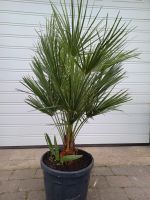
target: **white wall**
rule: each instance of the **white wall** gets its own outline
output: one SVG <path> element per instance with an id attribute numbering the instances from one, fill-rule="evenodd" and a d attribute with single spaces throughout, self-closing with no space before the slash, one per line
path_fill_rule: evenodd
<path id="1" fill-rule="evenodd" d="M 33 110 L 33 109 L 24 103 L 25 95 L 16 91 L 16 88 L 23 88 L 19 82 L 22 76 L 31 72 L 29 63 L 33 54 L 33 48 L 37 38 L 35 30 L 39 27 L 40 23 L 44 28 L 45 21 L 45 17 L 51 13 L 49 5 L 47 0 L 0 0 L 0 146 L 36 145 L 44 144 L 43 132 L 47 132 L 52 135 L 57 132 L 53 127 L 49 126 L 51 119 L 45 115 Z M 95 10 L 96 10 L 103 5 L 103 9 L 101 13 L 101 17 L 106 16 L 106 13 L 109 13 L 110 23 L 114 18 L 120 9 L 120 14 L 125 21 L 132 20 L 132 25 L 137 27 L 129 37 L 127 49 L 138 48 L 138 51 L 141 53 L 139 61 L 135 59 L 129 62 L 125 63 L 124 67 L 127 71 L 127 78 L 117 88 L 128 88 L 133 100 L 122 107 L 124 112 L 114 112 L 95 118 L 95 120 L 90 120 L 88 124 L 82 129 L 80 134 L 77 139 L 78 143 L 100 144 L 105 143 L 149 143 L 150 112 L 150 0 L 96 0 Z M 92 0 L 90 2 L 92 6 Z"/>

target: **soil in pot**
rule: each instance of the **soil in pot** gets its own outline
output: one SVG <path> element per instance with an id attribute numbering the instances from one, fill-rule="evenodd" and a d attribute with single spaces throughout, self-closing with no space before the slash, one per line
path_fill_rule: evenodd
<path id="1" fill-rule="evenodd" d="M 84 151 L 80 149 L 77 149 L 77 150 L 76 154 L 78 155 L 82 155 L 82 157 L 76 160 L 68 162 L 62 165 L 57 164 L 59 163 L 54 162 L 49 159 L 50 155 L 50 152 L 47 152 L 44 157 L 43 160 L 44 164 L 45 164 L 49 167 L 56 170 L 65 171 L 75 171 L 80 170 L 87 167 L 91 162 L 92 161 L 92 157 L 89 155 L 91 154 L 89 154 Z"/>

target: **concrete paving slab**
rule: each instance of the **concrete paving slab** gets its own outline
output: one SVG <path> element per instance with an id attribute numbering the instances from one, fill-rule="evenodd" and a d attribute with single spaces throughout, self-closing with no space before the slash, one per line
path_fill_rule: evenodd
<path id="1" fill-rule="evenodd" d="M 15 193 L 12 192 L 10 193 L 5 193 L 1 195 L 0 196 L 0 200 L 26 200 L 26 194 L 23 192 L 13 192 Z"/>
<path id="2" fill-rule="evenodd" d="M 126 176 L 107 176 L 106 178 L 108 182 L 111 187 L 119 187 L 117 188 L 124 187 L 132 187 L 133 185 L 129 178 Z"/>
<path id="3" fill-rule="evenodd" d="M 125 188 L 125 192 L 126 192 L 128 198 L 135 200 L 150 200 L 150 188 L 137 188 L 131 187 L 133 188 Z"/>
<path id="4" fill-rule="evenodd" d="M 13 180 L 18 179 L 29 179 L 34 177 L 36 172 L 36 169 L 20 169 L 18 170 L 14 170 L 12 174 L 11 174 L 9 178 L 10 180 L 13 179 Z"/>

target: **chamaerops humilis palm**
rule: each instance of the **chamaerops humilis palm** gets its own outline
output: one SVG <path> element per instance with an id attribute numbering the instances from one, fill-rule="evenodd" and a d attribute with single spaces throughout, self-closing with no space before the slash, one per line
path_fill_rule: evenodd
<path id="1" fill-rule="evenodd" d="M 36 48 L 36 52 L 31 64 L 34 77 L 30 76 L 24 77 L 22 83 L 30 90 L 30 94 L 26 100 L 27 103 L 36 109 L 50 116 L 56 126 L 63 143 L 62 155 L 75 154 L 75 140 L 81 128 L 89 119 L 101 114 L 117 109 L 121 105 L 130 99 L 126 90 L 123 90 L 115 92 L 113 90 L 118 83 L 124 78 L 125 73 L 122 69 L 122 62 L 126 61 L 137 56 L 134 50 L 125 50 L 125 47 L 128 33 L 131 31 L 127 23 L 123 23 L 122 19 L 118 14 L 111 25 L 109 24 L 108 15 L 104 18 L 100 18 L 101 8 L 97 13 L 93 13 L 94 7 L 90 9 L 88 6 L 88 1 L 80 0 L 72 1 L 64 1 L 59 3 L 59 7 L 51 2 L 52 14 L 50 18 L 46 20 L 46 30 L 38 32 L 39 38 Z"/>

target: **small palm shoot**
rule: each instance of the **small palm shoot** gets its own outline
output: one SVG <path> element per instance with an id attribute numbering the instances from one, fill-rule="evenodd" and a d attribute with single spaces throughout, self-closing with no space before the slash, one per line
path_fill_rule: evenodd
<path id="1" fill-rule="evenodd" d="M 108 18 L 100 20 L 100 9 L 94 17 L 91 9 L 91 15 L 87 17 L 88 1 L 76 1 L 76 5 L 74 5 L 74 1 L 71 0 L 69 8 L 66 2 L 60 3 L 61 9 L 56 7 L 52 2 L 51 7 L 53 12 L 50 19 L 46 23 L 46 32 L 39 32 L 39 39 L 36 50 L 36 53 L 32 60 L 32 70 L 35 76 L 36 77 L 24 77 L 22 83 L 29 89 L 31 93 L 26 100 L 27 103 L 36 109 L 50 116 L 56 126 L 63 143 L 63 148 L 60 153 L 55 137 L 54 140 L 54 145 L 52 145 L 50 138 L 46 135 L 45 135 L 52 157 L 58 162 L 63 163 L 70 159 L 76 159 L 80 157 L 75 155 L 76 153 L 75 140 L 79 132 L 83 126 L 89 119 L 101 114 L 114 110 L 124 103 L 130 100 L 130 99 L 126 90 L 115 92 L 114 91 L 115 86 L 125 77 L 125 73 L 122 68 L 122 62 L 137 56 L 134 50 L 125 50 L 126 41 L 129 30 L 128 24 L 122 22 L 122 18 L 118 15 L 111 26 L 108 26 Z"/>
<path id="2" fill-rule="evenodd" d="M 50 160 L 57 163 L 58 164 L 63 164 L 70 161 L 76 160 L 82 157 L 82 155 L 69 155 L 61 156 L 58 144 L 57 145 L 56 137 L 54 137 L 54 144 L 53 146 L 50 138 L 46 132 L 45 136 L 45 139 L 47 143 L 50 153 Z"/>

